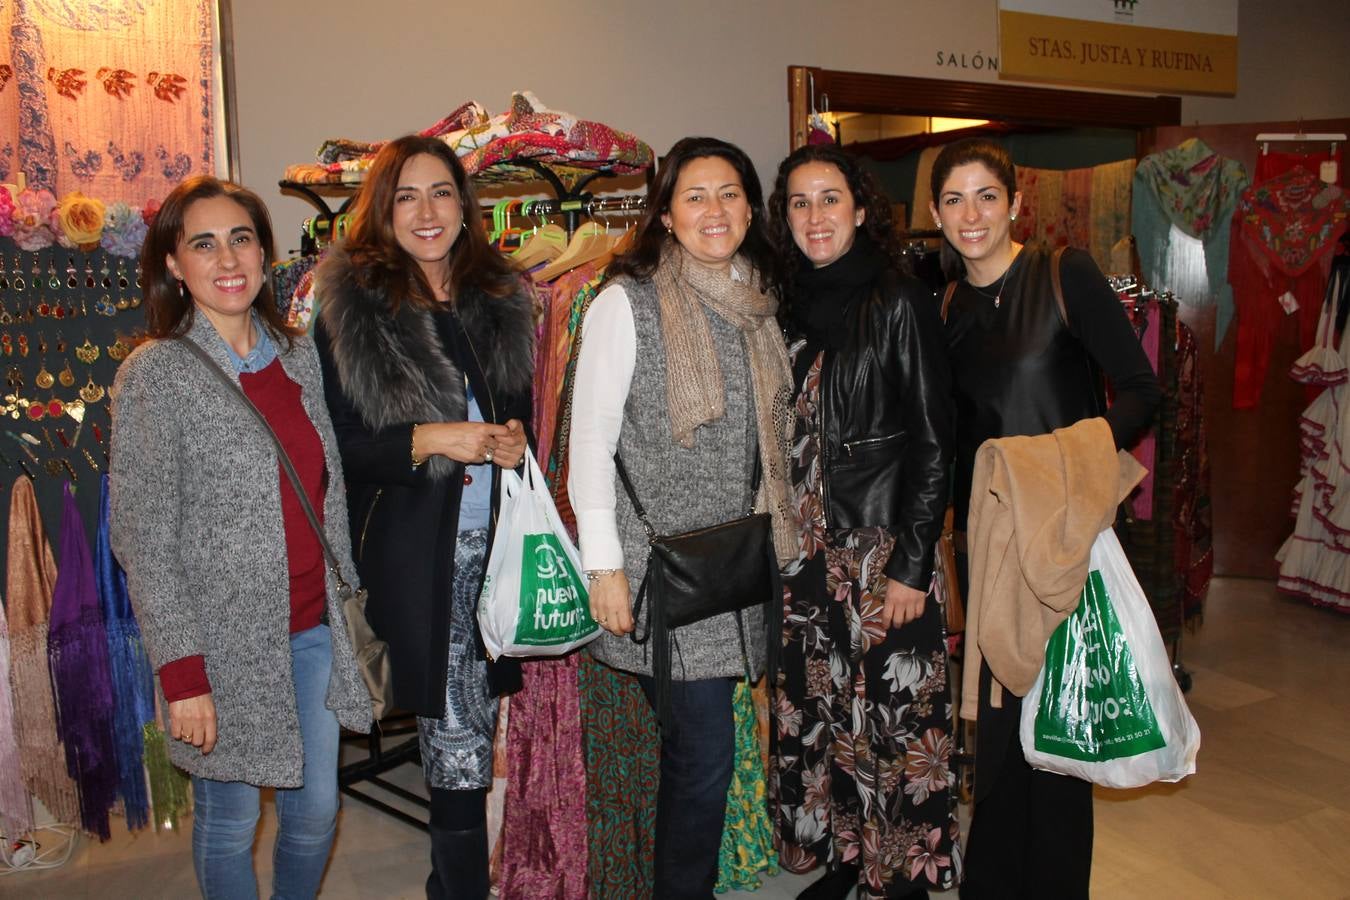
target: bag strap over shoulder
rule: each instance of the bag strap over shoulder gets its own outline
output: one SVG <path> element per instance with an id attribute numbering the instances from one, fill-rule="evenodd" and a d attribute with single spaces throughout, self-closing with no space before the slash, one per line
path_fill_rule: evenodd
<path id="1" fill-rule="evenodd" d="M 278 459 L 298 498 L 302 508 L 322 547 L 330 570 L 337 581 L 339 589 L 345 591 L 350 589 L 342 575 L 336 555 L 302 485 L 299 477 L 280 440 L 265 417 L 257 408 L 235 380 L 231 379 L 202 348 L 188 338 L 180 337 L 174 339 L 199 359 L 256 419 L 272 440 Z"/>
<path id="2" fill-rule="evenodd" d="M 623 462 L 621 455 L 616 451 L 613 458 L 618 476 L 629 498 L 649 540 L 654 540 L 658 537 L 658 533 L 649 521 L 645 508 L 638 498 L 630 476 Z M 750 489 L 752 506 L 762 478 L 762 463 L 759 451 L 758 444 L 755 444 L 753 470 Z"/>
<path id="3" fill-rule="evenodd" d="M 944 294 L 940 313 L 942 321 L 945 323 L 947 319 L 950 305 L 958 284 L 955 280 L 947 284 Z"/>
<path id="4" fill-rule="evenodd" d="M 1062 259 L 1067 247 L 1059 246 L 1053 252 L 1051 258 L 1051 271 L 1053 290 L 1058 310 L 1062 323 L 1067 327 L 1069 322 L 1062 284 L 1062 275 L 1061 271 Z"/>

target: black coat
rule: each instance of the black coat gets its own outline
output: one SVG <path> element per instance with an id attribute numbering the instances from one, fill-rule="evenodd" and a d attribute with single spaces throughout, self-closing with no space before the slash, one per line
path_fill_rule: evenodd
<path id="1" fill-rule="evenodd" d="M 411 437 L 414 424 L 468 419 L 464 377 L 468 376 L 486 420 L 501 423 L 513 418 L 529 423 L 533 366 L 532 302 L 522 293 L 502 300 L 465 290 L 454 304 L 467 353 L 459 353 L 447 336 L 461 334 L 448 313 L 433 313 L 404 302 L 393 316 L 385 298 L 361 287 L 349 258 L 338 248 L 319 266 L 317 288 L 321 306 L 315 336 L 324 372 L 325 393 L 339 444 L 348 486 L 353 556 L 369 598 L 366 612 L 375 633 L 390 645 L 395 705 L 419 715 L 440 718 L 444 712 L 453 569 L 464 465 L 436 455 L 415 469 L 411 464 Z M 507 693 L 520 687 L 519 663 L 500 659 L 488 665 L 493 693 Z M 494 523 L 498 473 L 494 469 Z"/>
<path id="2" fill-rule="evenodd" d="M 834 529 L 884 525 L 896 538 L 895 548 L 884 570 L 887 576 L 919 590 L 927 590 L 933 569 L 933 548 L 940 534 L 948 498 L 948 470 L 951 460 L 954 430 L 950 373 L 937 305 L 931 291 L 915 278 L 886 270 L 872 295 L 850 307 L 844 346 L 826 351 L 821 377 L 823 437 L 823 484 L 826 526 Z"/>

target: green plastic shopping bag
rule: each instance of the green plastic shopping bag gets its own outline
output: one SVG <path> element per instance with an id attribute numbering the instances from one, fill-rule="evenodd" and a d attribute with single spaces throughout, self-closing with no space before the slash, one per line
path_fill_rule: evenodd
<path id="1" fill-rule="evenodd" d="M 1174 781 L 1193 773 L 1201 735 L 1176 683 L 1157 624 L 1113 530 L 1107 529 L 1098 536 L 1092 548 L 1088 579 L 1076 609 L 1049 638 L 1043 670 L 1022 704 L 1021 735 L 1025 756 L 1033 767 L 1070 775 L 1113 788 L 1137 787 L 1160 780 Z"/>
<path id="2" fill-rule="evenodd" d="M 599 628 L 590 615 L 587 590 L 576 549 L 561 522 L 534 457 L 527 450 L 524 478 L 511 470 L 502 471 L 498 491 L 498 522 L 478 604 L 478 620 L 485 647 L 491 656 L 537 657 L 562 655 L 600 635 Z"/>

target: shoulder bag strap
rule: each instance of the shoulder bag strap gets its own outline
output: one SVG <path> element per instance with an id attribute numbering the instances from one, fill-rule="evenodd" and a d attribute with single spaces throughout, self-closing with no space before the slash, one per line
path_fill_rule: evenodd
<path id="1" fill-rule="evenodd" d="M 350 589 L 341 572 L 337 558 L 312 506 L 295 469 L 280 440 L 265 417 L 247 396 L 237 382 L 230 378 L 202 348 L 188 338 L 175 339 L 198 358 L 242 404 L 256 419 L 272 440 L 278 458 L 323 549 L 331 573 L 335 576 L 340 590 L 346 591 Z"/>
<path id="2" fill-rule="evenodd" d="M 1061 246 L 1053 251 L 1051 259 L 1051 270 L 1053 290 L 1058 310 L 1062 323 L 1067 327 L 1069 322 L 1062 284 L 1061 261 L 1067 247 Z"/>
<path id="3" fill-rule="evenodd" d="M 947 284 L 944 294 L 940 313 L 942 321 L 945 323 L 948 317 L 949 308 L 953 297 L 959 282 L 953 281 Z"/>

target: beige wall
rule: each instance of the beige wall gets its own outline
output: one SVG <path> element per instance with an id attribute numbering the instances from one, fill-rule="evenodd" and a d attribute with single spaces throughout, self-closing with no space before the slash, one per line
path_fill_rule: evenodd
<path id="1" fill-rule="evenodd" d="M 295 229 L 311 208 L 302 200 L 281 197 L 274 184 L 288 163 L 309 161 L 325 137 L 384 138 L 427 126 L 467 99 L 476 99 L 494 113 L 503 110 L 512 90 L 531 89 L 547 104 L 634 132 L 661 152 L 682 135 L 702 132 L 732 140 L 748 150 L 766 181 L 787 147 L 786 66 L 793 65 L 965 80 L 997 80 L 986 61 L 997 54 L 996 3 L 991 0 L 685 0 L 572 0 L 566 4 L 526 0 L 483 0 L 455 3 L 405 0 L 233 0 L 240 157 L 244 181 L 262 192 L 276 216 L 282 252 L 294 246 Z M 1185 123 L 1342 116 L 1350 112 L 1350 21 L 1342 0 L 1240 0 L 1240 86 L 1237 98 L 1187 98 L 1182 106 Z"/>

